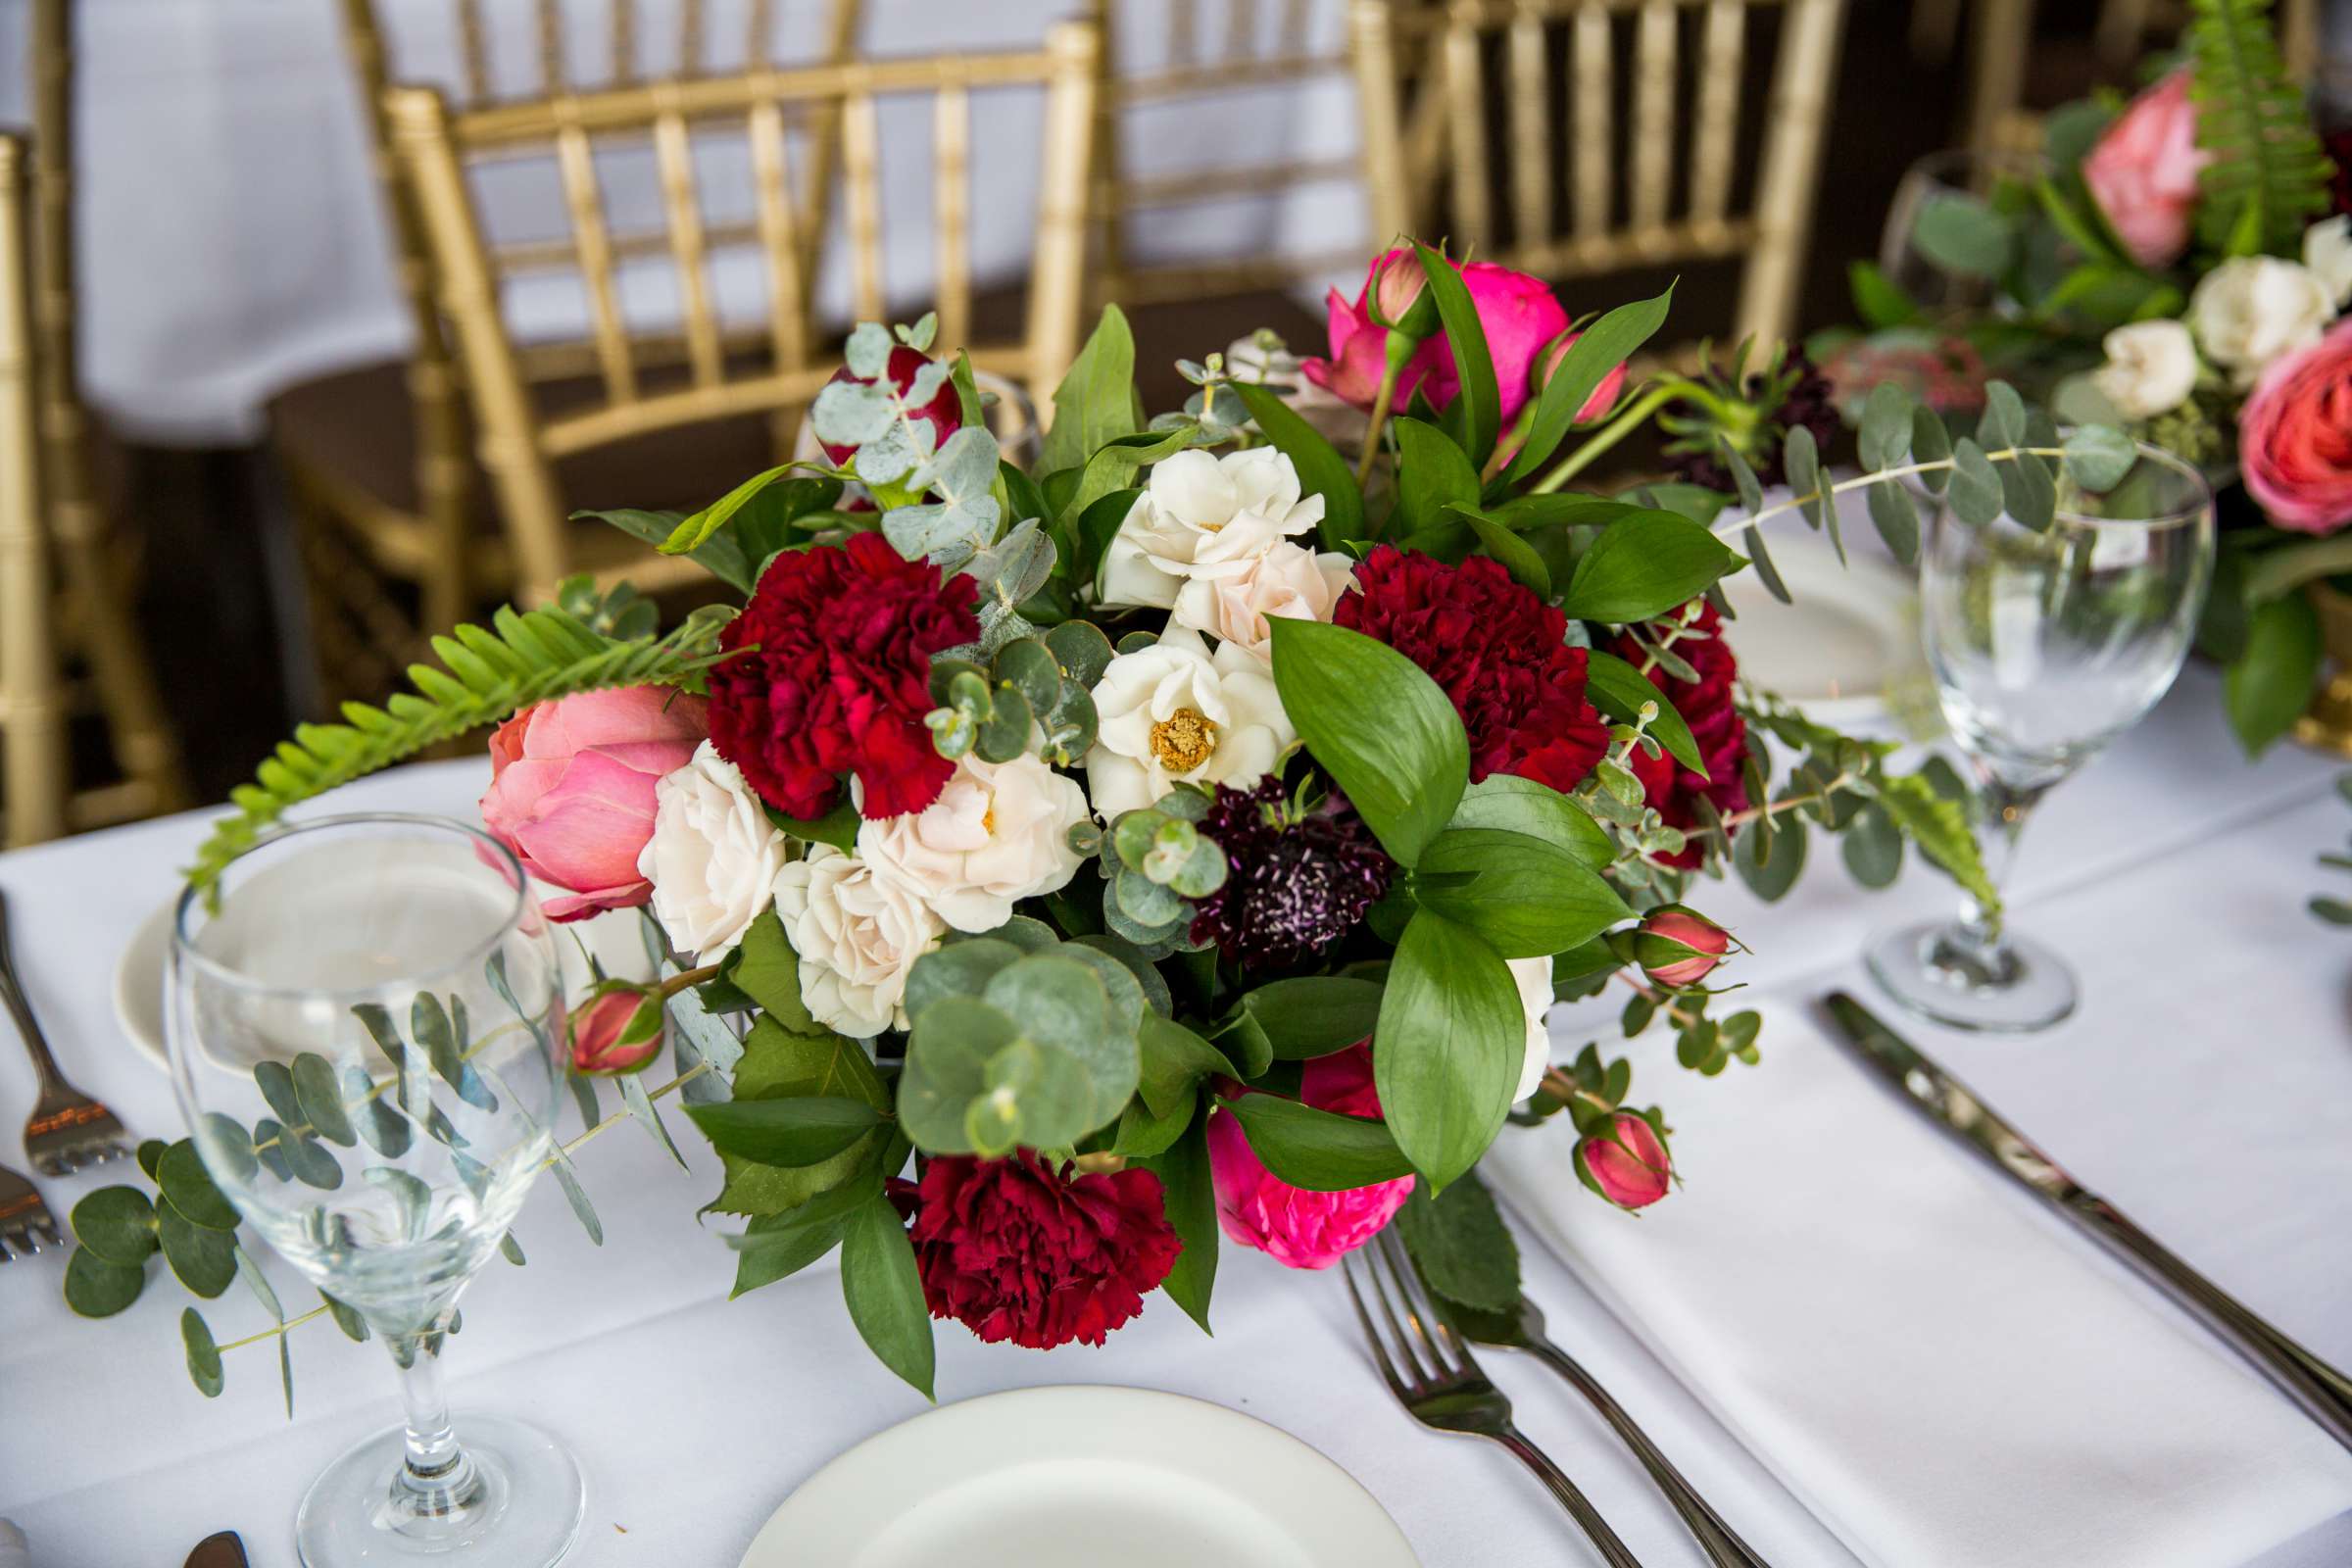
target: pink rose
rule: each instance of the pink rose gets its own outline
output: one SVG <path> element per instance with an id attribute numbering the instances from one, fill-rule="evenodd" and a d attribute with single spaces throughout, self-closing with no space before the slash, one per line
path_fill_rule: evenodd
<path id="1" fill-rule="evenodd" d="M 1219 1221 L 1226 1235 L 1239 1244 L 1262 1250 L 1292 1268 L 1323 1269 L 1375 1236 L 1406 1201 L 1415 1183 L 1411 1176 L 1335 1193 L 1295 1188 L 1270 1174 L 1250 1147 L 1237 1118 L 1229 1112 L 1212 1113 L 1206 1132 Z M 1356 1115 L 1379 1114 L 1369 1049 L 1361 1045 L 1341 1053 L 1307 1061 L 1302 1069 L 1301 1101 L 1312 1107 Z"/>
<path id="2" fill-rule="evenodd" d="M 2332 533 L 2352 520 L 2352 319 L 2336 325 L 2318 343 L 2282 356 L 2265 370 L 2240 415 L 2240 466 L 2247 488 L 2278 527 L 2314 534 Z"/>
<path id="3" fill-rule="evenodd" d="M 1465 266 L 1450 263 L 1462 276 L 1481 319 L 1497 378 L 1501 421 L 1506 427 L 1532 395 L 1531 372 L 1539 353 L 1569 328 L 1569 315 L 1542 280 L 1493 264 L 1475 263 Z M 1299 368 L 1309 380 L 1361 409 L 1370 409 L 1385 371 L 1387 330 L 1375 321 L 1370 307 L 1371 292 L 1385 278 L 1396 278 L 1397 257 L 1414 255 L 1400 246 L 1373 262 L 1365 287 L 1350 304 L 1334 288 L 1328 296 L 1330 359 L 1305 359 Z M 1403 410 L 1416 386 L 1425 390 L 1432 406 L 1443 411 L 1459 392 L 1448 340 L 1441 331 L 1425 340 L 1407 363 L 1395 394 L 1395 408 Z"/>
<path id="4" fill-rule="evenodd" d="M 1613 1203 L 1628 1210 L 1643 1207 L 1665 1197 L 1669 1189 L 1673 1171 L 1667 1150 L 1650 1123 L 1639 1114 L 1621 1110 L 1612 1117 L 1610 1129 L 1589 1135 L 1577 1147 L 1575 1157 L 1581 1172 Z"/>
<path id="5" fill-rule="evenodd" d="M 662 1050 L 667 1021 L 656 992 L 632 986 L 616 985 L 571 1011 L 568 1031 L 570 1059 L 573 1070 L 588 1075 L 613 1075 L 637 1071 L 649 1063 Z M 656 1008 L 643 1033 L 632 1039 L 631 1025 L 648 1002 Z"/>
<path id="6" fill-rule="evenodd" d="M 2213 156 L 2196 144 L 2198 112 L 2189 95 L 2189 71 L 2183 67 L 2136 96 L 2082 161 L 2081 172 L 2092 196 L 2133 260 L 2143 267 L 2161 268 L 2177 260 L 2188 245 L 2200 172 Z"/>
<path id="7" fill-rule="evenodd" d="M 658 779 L 685 764 L 708 732 L 706 700 L 663 687 L 648 686 L 578 694 L 528 708 L 498 727 L 489 740 L 494 777 L 479 806 L 487 831 L 515 854 L 530 874 L 576 896 L 546 900 L 545 912 L 559 923 L 648 902 L 653 885 L 637 871 L 638 858 L 654 829 Z"/>
<path id="8" fill-rule="evenodd" d="M 1718 964 L 1732 943 L 1727 932 L 1703 916 L 1679 906 L 1664 906 L 1643 916 L 1636 938 L 1636 955 L 1649 979 L 1662 986 L 1679 987 L 1697 984 Z"/>
<path id="9" fill-rule="evenodd" d="M 1576 424 L 1588 423 L 1603 417 L 1614 408 L 1627 379 L 1628 368 L 1622 362 L 1605 376 L 1576 416 Z M 1558 369 L 1581 333 L 1570 332 L 1562 335 L 1545 350 L 1533 382 L 1538 393 Z"/>

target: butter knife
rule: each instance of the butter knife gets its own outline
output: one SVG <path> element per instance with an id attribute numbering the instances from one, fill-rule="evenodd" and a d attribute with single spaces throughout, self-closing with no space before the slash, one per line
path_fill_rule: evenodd
<path id="1" fill-rule="evenodd" d="M 232 1531 L 224 1531 L 215 1535 L 198 1544 L 187 1559 L 184 1568 L 248 1568 L 248 1558 L 238 1535 Z"/>
<path id="2" fill-rule="evenodd" d="M 2352 1449 L 2352 1381 L 2220 1289 L 2140 1229 L 2104 1198 L 2087 1190 L 1961 1083 L 1916 1050 L 1846 993 L 1829 994 L 1825 1006 L 1859 1058 L 1900 1089 L 1916 1108 L 2132 1263 L 2251 1363 L 2337 1442 Z"/>

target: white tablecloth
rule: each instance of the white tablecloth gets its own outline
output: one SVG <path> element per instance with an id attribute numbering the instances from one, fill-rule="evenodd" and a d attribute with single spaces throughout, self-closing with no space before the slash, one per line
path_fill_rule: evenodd
<path id="1" fill-rule="evenodd" d="M 92 398 L 130 432 L 165 441 L 244 440 L 258 433 L 259 408 L 276 389 L 323 370 L 405 353 L 410 320 L 392 280 L 392 250 L 334 5 L 318 0 L 77 0 L 82 368 Z M 1264 87 L 1134 111 L 1135 172 L 1152 175 L 1238 169 L 1278 159 L 1345 160 L 1356 146 L 1354 92 L 1342 74 L 1295 87 Z M 1327 182 L 1144 215 L 1132 238 L 1138 259 L 1327 254 L 1364 234 L 1368 221 L 1359 188 Z M 1039 119 L 1036 100 L 990 94 L 978 122 L 971 257 L 981 277 L 1017 277 L 1033 231 Z M 1084 12 L 1079 0 L 866 0 L 863 46 L 876 55 L 1034 48 L 1052 23 Z M 890 206 L 886 270 L 893 311 L 918 316 L 931 293 L 926 105 L 884 105 L 883 164 Z M 450 0 L 380 0 L 401 75 L 454 86 L 462 77 Z M 486 0 L 495 84 L 505 93 L 535 91 L 534 0 Z M 563 205 L 551 174 L 499 186 L 499 220 L 537 238 L 561 231 Z M 1165 68 L 1171 44 L 1163 4 L 1121 4 L 1118 59 L 1128 71 Z M 0 124 L 24 118 L 26 4 L 0 2 Z M 575 76 L 594 81 L 609 61 L 610 0 L 565 0 Z M 584 307 L 574 281 L 512 299 L 516 328 L 530 335 L 572 331 Z M 818 51 L 824 0 L 783 0 L 774 58 L 806 61 Z M 674 0 L 637 4 L 641 70 L 662 71 L 676 55 Z M 743 0 L 710 0 L 705 67 L 740 65 L 745 31 Z M 706 211 L 748 217 L 751 186 L 720 150 L 704 162 Z M 657 220 L 645 171 L 610 170 L 616 219 Z M 719 270 L 716 292 L 731 314 L 763 320 L 755 269 Z M 1318 53 L 1337 54 L 1345 9 L 1337 0 L 1315 0 L 1311 35 Z M 1271 53 L 1279 8 L 1233 2 Z M 819 293 L 826 313 L 848 310 L 847 267 L 832 266 Z M 647 320 L 674 312 L 674 287 L 653 277 Z M 1200 21 L 1200 37 L 1223 40 L 1223 5 Z"/>

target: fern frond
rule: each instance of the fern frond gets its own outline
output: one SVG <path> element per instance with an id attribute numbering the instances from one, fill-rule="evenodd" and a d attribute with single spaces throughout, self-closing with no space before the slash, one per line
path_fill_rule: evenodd
<path id="1" fill-rule="evenodd" d="M 209 887 L 228 862 L 250 846 L 291 807 L 544 700 L 610 687 L 683 683 L 717 661 L 713 621 L 699 613 L 662 639 L 608 639 L 565 611 L 545 608 L 520 612 L 502 607 L 489 629 L 466 624 L 432 642 L 445 669 L 418 662 L 407 671 L 415 691 L 392 694 L 382 709 L 355 702 L 343 705 L 344 723 L 303 725 L 259 765 L 256 780 L 230 793 L 237 813 L 220 818 L 186 873 L 194 886 Z"/>
<path id="2" fill-rule="evenodd" d="M 2199 111 L 2198 143 L 2216 156 L 2200 175 L 2200 230 L 2204 244 L 2230 255 L 2298 255 L 2301 232 L 2312 215 L 2324 210 L 2328 167 L 2302 96 L 2287 78 L 2270 16 L 2273 0 L 2195 0 L 2186 37 L 2192 64 L 2191 92 Z"/>

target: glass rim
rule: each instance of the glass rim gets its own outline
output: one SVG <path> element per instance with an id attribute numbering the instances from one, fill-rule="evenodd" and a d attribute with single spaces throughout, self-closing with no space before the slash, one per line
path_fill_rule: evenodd
<path id="1" fill-rule="evenodd" d="M 2188 525 L 2214 511 L 2216 500 L 2210 483 L 2201 469 L 2178 455 L 2143 440 L 2132 441 L 2140 462 L 2152 462 L 2189 479 L 2196 499 L 2173 511 L 2144 517 L 2114 517 L 2070 511 L 2062 506 L 2054 509 L 2054 520 L 2079 528 L 2135 529 L 2152 533 Z"/>
<path id="2" fill-rule="evenodd" d="M 1947 171 L 1982 167 L 1997 172 L 2050 172 L 2051 165 L 2046 153 L 2028 148 L 1975 148 L 1954 146 L 1934 149 L 1913 159 L 1905 167 L 1903 175 L 1922 174 L 1932 177 Z"/>
<path id="3" fill-rule="evenodd" d="M 486 847 L 512 875 L 510 908 L 496 931 L 447 962 L 384 983 L 343 987 L 265 982 L 205 954 L 189 940 L 189 917 L 207 890 L 192 881 L 184 887 L 174 904 L 170 949 L 171 966 L 191 965 L 218 982 L 249 995 L 284 998 L 312 997 L 326 999 L 364 998 L 379 994 L 391 986 L 432 981 L 485 957 L 519 924 L 529 902 L 527 874 L 514 851 L 487 833 L 457 818 L 422 812 L 362 811 L 308 818 L 282 824 L 256 839 L 221 865 L 215 881 L 242 859 L 285 840 L 324 829 L 371 825 L 420 827 L 471 840 L 478 851 Z"/>

